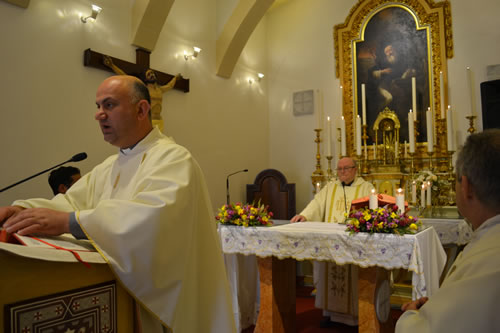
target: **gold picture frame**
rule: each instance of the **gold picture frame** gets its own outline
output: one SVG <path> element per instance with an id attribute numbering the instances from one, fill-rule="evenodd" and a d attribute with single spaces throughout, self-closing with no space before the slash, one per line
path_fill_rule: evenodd
<path id="1" fill-rule="evenodd" d="M 426 37 L 404 38 L 406 43 L 410 43 L 415 40 L 423 40 L 427 49 L 427 68 L 424 68 L 421 82 L 427 82 L 427 86 L 421 94 L 419 116 L 425 114 L 422 110 L 427 97 L 427 104 L 434 109 L 434 134 L 439 130 L 439 134 L 446 133 L 446 125 L 439 129 L 437 124 L 440 124 L 441 90 L 444 95 L 443 104 L 447 105 L 448 97 L 447 89 L 441 89 L 440 71 L 442 75 L 444 88 L 447 86 L 447 59 L 453 57 L 453 42 L 451 24 L 451 9 L 449 1 L 434 2 L 433 0 L 403 0 L 398 2 L 382 0 L 365 1 L 360 0 L 351 10 L 344 23 L 334 27 L 334 48 L 336 64 L 336 74 L 343 88 L 342 105 L 342 113 L 345 119 L 347 138 L 347 154 L 352 155 L 355 150 L 355 119 L 358 113 L 361 117 L 360 98 L 361 92 L 359 88 L 358 76 L 361 66 L 358 62 L 357 48 L 365 41 L 365 37 L 370 35 L 370 24 L 381 15 L 390 14 L 394 16 L 399 15 L 399 20 L 405 20 L 404 15 L 414 22 L 416 32 Z M 424 153 L 425 127 L 420 127 L 421 135 L 417 137 L 417 156 Z M 434 135 L 438 140 L 434 143 L 437 148 L 436 152 L 446 150 L 446 142 L 442 139 L 443 135 Z M 387 34 L 387 30 L 371 33 L 372 36 Z M 421 125 L 425 122 L 425 118 L 420 117 Z M 419 44 L 413 49 L 422 49 Z M 403 129 L 403 120 L 400 116 L 401 125 Z M 368 128 L 372 125 L 367 121 Z M 370 117 L 375 121 L 376 117 Z"/>

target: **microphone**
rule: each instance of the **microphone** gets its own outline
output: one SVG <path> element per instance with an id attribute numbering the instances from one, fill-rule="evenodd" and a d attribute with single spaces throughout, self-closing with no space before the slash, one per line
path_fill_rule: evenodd
<path id="1" fill-rule="evenodd" d="M 52 167 L 35 174 L 22 180 L 15 183 L 4 188 L 0 189 L 0 193 L 11 188 L 40 175 L 69 162 L 78 162 L 83 160 L 87 158 L 87 154 L 84 152 L 75 155 L 68 160 Z"/>
<path id="2" fill-rule="evenodd" d="M 244 172 L 248 172 L 248 169 L 244 169 L 232 173 L 228 175 L 227 174 L 226 183 L 226 187 L 227 205 L 231 204 L 230 203 L 229 184 L 229 177 L 238 173 Z"/>

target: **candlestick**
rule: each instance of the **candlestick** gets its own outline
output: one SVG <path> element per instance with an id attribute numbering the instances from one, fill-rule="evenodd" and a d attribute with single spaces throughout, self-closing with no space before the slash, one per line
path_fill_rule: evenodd
<path id="1" fill-rule="evenodd" d="M 356 155 L 361 155 L 361 120 L 359 116 L 360 115 L 357 115 L 356 120 Z"/>
<path id="2" fill-rule="evenodd" d="M 316 193 L 316 184 L 319 183 L 321 184 L 324 180 L 324 174 L 321 167 L 321 156 L 320 152 L 321 134 L 322 129 L 316 129 L 314 130 L 316 133 L 316 137 L 314 141 L 317 145 L 316 162 L 316 168 L 311 177 L 313 188 L 313 193 Z"/>
<path id="3" fill-rule="evenodd" d="M 431 196 L 432 184 L 429 180 L 427 183 L 427 205 L 428 207 L 431 206 Z"/>
<path id="4" fill-rule="evenodd" d="M 469 120 L 469 126 L 468 130 L 469 134 L 473 134 L 475 132 L 474 123 L 474 118 L 475 120 L 476 116 L 466 116 L 465 118 Z"/>
<path id="5" fill-rule="evenodd" d="M 406 159 L 408 158 L 407 149 L 407 142 L 405 139 L 404 144 L 404 158 Z"/>
<path id="6" fill-rule="evenodd" d="M 374 142 L 373 144 L 373 159 L 376 160 L 377 158 L 376 144 Z"/>
<path id="7" fill-rule="evenodd" d="M 427 134 L 427 138 L 428 144 L 427 148 L 428 152 L 433 152 L 433 137 L 432 118 L 432 113 L 429 109 L 427 112 L 426 110 L 426 116 Z"/>
<path id="8" fill-rule="evenodd" d="M 414 121 L 413 112 L 410 110 L 408 117 L 409 137 L 409 143 L 410 145 L 409 150 L 410 154 L 413 153 L 415 153 L 415 142 L 414 125 Z"/>
<path id="9" fill-rule="evenodd" d="M 327 162 L 327 181 L 330 181 L 333 177 L 333 173 L 331 167 L 331 163 L 333 156 L 326 156 Z"/>
<path id="10" fill-rule="evenodd" d="M 415 113 L 414 114 L 414 119 L 416 122 L 417 118 L 417 113 L 416 96 L 416 78 L 414 77 L 412 77 L 412 109 Z"/>
<path id="11" fill-rule="evenodd" d="M 412 204 L 415 205 L 417 200 L 416 197 L 416 192 L 417 194 L 416 187 L 416 182 L 414 181 L 413 180 L 411 189 L 412 191 Z"/>
<path id="12" fill-rule="evenodd" d="M 423 182 L 421 189 L 421 207 L 424 208 L 425 208 L 425 202 L 426 204 L 425 197 L 425 185 Z"/>
<path id="13" fill-rule="evenodd" d="M 331 143 L 331 121 L 329 115 L 327 118 L 327 156 L 332 156 Z"/>
<path id="14" fill-rule="evenodd" d="M 398 159 L 399 157 L 399 143 L 397 140 L 395 143 L 395 159 Z"/>
<path id="15" fill-rule="evenodd" d="M 404 213 L 405 209 L 404 198 L 404 194 L 402 188 L 400 188 L 397 190 L 396 197 L 396 205 L 398 208 L 399 213 Z"/>
<path id="16" fill-rule="evenodd" d="M 362 119 L 363 125 L 366 125 L 366 98 L 365 83 L 361 84 L 362 98 Z"/>
<path id="17" fill-rule="evenodd" d="M 454 139 L 453 119 L 452 110 L 450 105 L 448 105 L 447 114 L 447 119 L 446 117 L 447 123 L 447 149 L 450 153 L 450 151 L 454 151 L 454 142 L 453 137 Z"/>
<path id="18" fill-rule="evenodd" d="M 378 200 L 375 189 L 372 189 L 371 192 L 369 199 L 369 209 L 377 209 L 378 207 Z"/>
<path id="19" fill-rule="evenodd" d="M 318 181 L 315 186 L 316 192 L 316 194 L 320 192 L 321 186 L 321 185 Z"/>
<path id="20" fill-rule="evenodd" d="M 444 100 L 445 102 L 444 89 L 444 84 L 443 73 L 444 72 L 440 71 L 440 111 L 441 109 L 440 118 L 443 119 L 444 119 L 445 115 L 445 105 Z"/>
<path id="21" fill-rule="evenodd" d="M 346 156 L 346 137 L 345 120 L 343 116 L 341 118 L 341 154 L 342 156 Z"/>

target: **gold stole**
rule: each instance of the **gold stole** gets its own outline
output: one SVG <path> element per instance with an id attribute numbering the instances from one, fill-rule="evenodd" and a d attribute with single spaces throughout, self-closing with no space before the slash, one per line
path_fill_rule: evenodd
<path id="1" fill-rule="evenodd" d="M 332 215 L 334 210 L 334 206 L 336 206 L 334 211 L 338 211 L 342 210 L 342 205 L 350 207 L 351 203 L 352 200 L 348 200 L 346 195 L 345 199 L 340 198 L 335 202 L 334 203 L 337 188 L 338 184 L 336 183 L 332 192 L 331 201 L 329 207 L 329 211 L 328 218 L 325 222 L 335 222 L 337 221 L 332 221 Z M 356 186 L 356 190 L 354 198 L 355 199 L 358 197 L 361 184 L 360 184 Z"/>

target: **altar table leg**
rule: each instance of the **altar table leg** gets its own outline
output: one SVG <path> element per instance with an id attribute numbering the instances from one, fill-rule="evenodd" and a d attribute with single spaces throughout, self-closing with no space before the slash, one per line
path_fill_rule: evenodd
<path id="1" fill-rule="evenodd" d="M 370 332 L 377 333 L 394 332 L 394 324 L 391 317 L 384 323 L 379 322 L 376 312 L 375 303 L 376 292 L 378 287 L 385 281 L 388 281 L 389 277 L 389 272 L 381 267 L 374 267 L 364 268 L 360 267 L 358 275 L 358 310 L 359 320 L 358 332 Z M 390 295 L 387 295 L 386 305 L 388 305 Z"/>
<path id="2" fill-rule="evenodd" d="M 260 306 L 259 313 L 254 333 L 288 333 L 295 332 L 296 310 L 295 290 L 296 286 L 295 272 L 296 268 L 296 263 L 294 259 L 287 259 L 281 260 L 274 257 L 261 258 L 257 257 L 260 277 Z"/>

